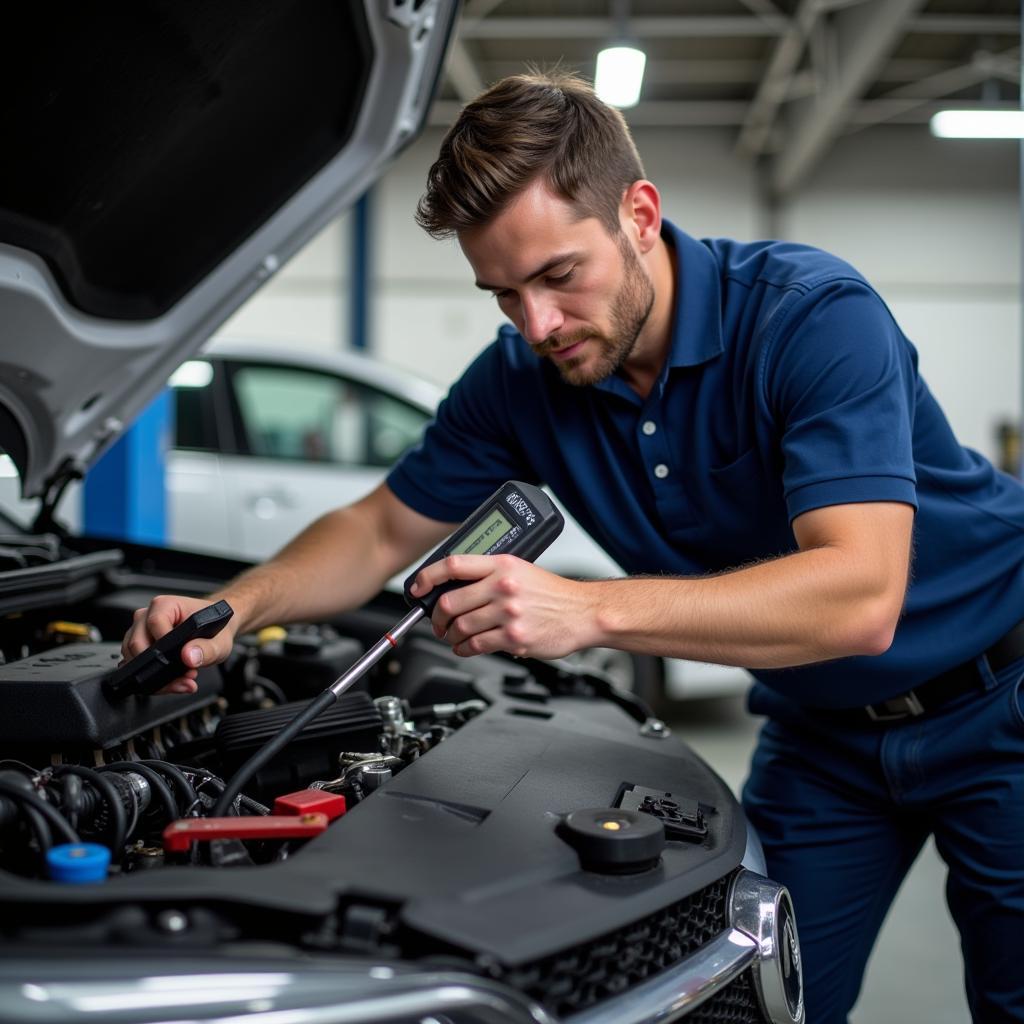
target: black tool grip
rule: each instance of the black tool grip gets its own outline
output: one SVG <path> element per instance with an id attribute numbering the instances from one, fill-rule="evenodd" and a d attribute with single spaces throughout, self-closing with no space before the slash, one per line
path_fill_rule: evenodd
<path id="1" fill-rule="evenodd" d="M 208 639 L 218 634 L 234 614 L 229 602 L 221 600 L 197 611 L 184 620 L 140 654 L 115 670 L 103 683 L 104 690 L 110 700 L 120 700 L 132 695 L 152 695 L 188 670 L 181 658 L 182 649 L 194 639 Z"/>

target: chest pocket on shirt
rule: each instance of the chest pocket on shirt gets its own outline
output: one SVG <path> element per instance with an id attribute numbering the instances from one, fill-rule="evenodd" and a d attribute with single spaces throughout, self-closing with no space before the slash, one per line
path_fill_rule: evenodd
<path id="1" fill-rule="evenodd" d="M 722 569 L 795 550 L 796 544 L 790 527 L 782 490 L 781 471 L 772 472 L 764 465 L 759 449 L 753 447 L 725 466 L 711 468 L 704 474 L 689 476 L 687 484 L 697 521 L 673 532 L 677 539 L 689 548 L 699 547 L 702 561 L 715 569 Z"/>

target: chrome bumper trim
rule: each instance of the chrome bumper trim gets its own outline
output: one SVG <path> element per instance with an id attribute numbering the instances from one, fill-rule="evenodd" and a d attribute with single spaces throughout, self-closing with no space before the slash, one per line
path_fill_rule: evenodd
<path id="1" fill-rule="evenodd" d="M 785 887 L 757 873 L 742 869 L 734 878 L 728 899 L 728 920 L 731 925 L 754 939 L 759 951 L 752 967 L 753 988 L 765 1017 L 773 1024 L 804 1024 L 803 988 L 800 950 L 791 898 Z"/>
<path id="2" fill-rule="evenodd" d="M 753 963 L 758 953 L 758 945 L 753 938 L 735 927 L 725 931 L 670 969 L 616 997 L 604 1001 L 599 1005 L 564 1019 L 572 1024 L 670 1024 L 723 989 Z"/>
<path id="3" fill-rule="evenodd" d="M 225 973 L 197 964 L 192 974 L 179 963 L 121 960 L 121 976 L 99 981 L 89 977 L 82 968 L 96 972 L 96 963 L 85 959 L 71 966 L 35 962 L 0 965 L 0 1003 L 4 1024 L 37 1024 L 44 1022 L 92 1024 L 116 1019 L 121 1024 L 271 1024 L 365 1024 L 411 1020 L 424 1021 L 457 1019 L 462 1024 L 558 1024 L 548 1012 L 524 995 L 490 980 L 454 972 L 422 972 L 384 966 L 308 971 L 287 963 L 275 971 L 240 963 L 233 973 Z"/>

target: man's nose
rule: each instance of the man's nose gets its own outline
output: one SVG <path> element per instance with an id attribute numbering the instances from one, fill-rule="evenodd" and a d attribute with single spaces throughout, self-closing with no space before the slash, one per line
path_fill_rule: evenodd
<path id="1" fill-rule="evenodd" d="M 530 345 L 538 345 L 557 332 L 564 325 L 564 317 L 555 302 L 541 298 L 524 296 L 521 301 L 522 323 L 520 327 L 521 334 Z"/>

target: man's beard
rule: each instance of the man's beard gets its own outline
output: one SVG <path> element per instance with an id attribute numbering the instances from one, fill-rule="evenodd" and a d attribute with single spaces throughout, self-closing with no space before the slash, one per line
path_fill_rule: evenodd
<path id="1" fill-rule="evenodd" d="M 571 357 L 563 361 L 552 361 L 565 381 L 578 387 L 595 384 L 609 377 L 620 369 L 633 351 L 641 332 L 649 317 L 655 298 L 653 286 L 626 236 L 622 234 L 619 239 L 619 249 L 623 259 L 623 281 L 610 307 L 610 334 L 604 335 L 589 327 L 580 328 L 568 334 L 550 337 L 534 349 L 538 355 L 548 357 L 551 351 L 567 348 L 589 338 L 601 348 L 595 361 L 590 354 Z"/>

